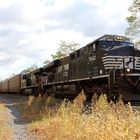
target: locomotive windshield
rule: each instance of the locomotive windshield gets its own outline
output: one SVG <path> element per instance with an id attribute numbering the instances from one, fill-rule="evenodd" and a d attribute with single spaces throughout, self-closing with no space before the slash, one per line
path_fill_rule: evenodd
<path id="1" fill-rule="evenodd" d="M 100 41 L 98 42 L 100 47 L 106 49 L 110 49 L 116 46 L 126 47 L 126 46 L 130 47 L 134 47 L 133 43 L 129 42 L 115 41 Z"/>

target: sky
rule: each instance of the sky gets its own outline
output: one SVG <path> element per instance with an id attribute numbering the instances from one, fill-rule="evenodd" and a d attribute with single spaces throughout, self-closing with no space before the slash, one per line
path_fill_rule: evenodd
<path id="1" fill-rule="evenodd" d="M 0 0 L 0 80 L 7 78 L 13 74 L 20 73 L 22 70 L 35 64 L 40 67 L 43 66 L 44 59 L 50 59 L 52 54 L 56 52 L 59 46 L 61 40 L 67 41 L 69 42 L 73 41 L 77 43 L 81 44 L 81 47 L 87 44 L 97 38 L 105 34 L 113 34 L 124 35 L 126 29 L 128 25 L 125 18 L 129 15 L 128 10 L 129 6 L 132 4 L 132 0 Z"/>

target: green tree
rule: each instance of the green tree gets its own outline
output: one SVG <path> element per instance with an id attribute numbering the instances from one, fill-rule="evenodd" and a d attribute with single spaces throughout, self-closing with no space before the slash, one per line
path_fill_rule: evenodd
<path id="1" fill-rule="evenodd" d="M 33 65 L 23 70 L 21 73 L 26 73 L 31 72 L 37 69 L 38 68 L 36 64 L 33 64 Z"/>
<path id="2" fill-rule="evenodd" d="M 51 62 L 50 60 L 46 59 L 43 63 L 47 65 L 48 64 Z"/>
<path id="3" fill-rule="evenodd" d="M 80 44 L 73 42 L 71 42 L 61 41 L 59 45 L 60 46 L 55 54 L 52 54 L 51 56 L 53 60 L 62 58 L 69 55 L 70 53 L 78 49 L 80 45 Z"/>
<path id="4" fill-rule="evenodd" d="M 17 74 L 12 73 L 14 74 L 12 74 L 8 77 L 9 79 L 15 76 Z"/>
<path id="5" fill-rule="evenodd" d="M 133 0 L 133 2 L 131 6 L 130 6 L 128 10 L 129 10 L 130 14 L 130 16 L 126 19 L 129 25 L 129 26 L 126 30 L 125 34 L 131 38 L 132 39 L 140 37 L 140 0 Z"/>
<path id="6" fill-rule="evenodd" d="M 69 55 L 70 53 L 78 49 L 80 45 L 80 44 L 73 42 L 71 42 L 61 41 L 59 45 L 59 47 L 56 53 L 51 55 L 51 59 L 53 60 L 62 58 Z M 52 60 L 46 59 L 44 62 L 44 64 L 49 64 L 51 61 Z"/>

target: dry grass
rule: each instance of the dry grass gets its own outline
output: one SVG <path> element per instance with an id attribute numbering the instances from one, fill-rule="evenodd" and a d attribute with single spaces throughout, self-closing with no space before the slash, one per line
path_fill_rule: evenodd
<path id="1" fill-rule="evenodd" d="M 20 110 L 22 110 L 21 115 L 22 113 L 21 118 L 22 119 L 29 121 L 33 121 L 40 120 L 46 116 L 52 115 L 55 111 L 60 101 L 59 101 L 52 97 L 44 95 L 43 97 L 41 96 L 37 97 L 31 96 L 29 96 L 28 102 L 20 103 Z"/>
<path id="2" fill-rule="evenodd" d="M 5 104 L 1 102 L 0 103 L 0 140 L 11 140 L 12 138 L 12 132 L 11 127 L 10 129 L 8 125 L 9 117 L 9 116 L 7 112 L 8 112 L 7 109 L 7 107 L 5 107 Z"/>
<path id="3" fill-rule="evenodd" d="M 107 100 L 105 95 L 100 96 L 99 100 L 98 101 L 94 106 L 87 110 L 83 111 L 83 103 L 85 99 L 84 95 L 82 92 L 76 99 L 73 104 L 71 103 L 66 103 L 65 101 L 57 108 L 49 108 L 43 105 L 43 110 L 42 112 L 39 108 L 41 99 L 39 99 L 40 97 L 33 103 L 37 105 L 37 109 L 33 108 L 37 114 L 38 111 L 38 116 L 36 113 L 36 118 L 29 127 L 29 129 L 32 135 L 36 135 L 37 140 L 95 140 L 139 140 L 140 138 L 140 113 L 136 111 L 133 111 L 131 105 L 124 106 L 122 102 L 120 102 L 116 104 L 110 103 L 112 104 L 108 104 Z M 50 98 L 44 103 L 48 104 L 51 100 L 51 98 Z M 30 103 L 30 111 L 33 105 L 35 107 L 34 105 Z M 90 111 L 90 114 L 87 112 Z M 52 99 L 53 101 L 54 103 L 54 99 Z"/>

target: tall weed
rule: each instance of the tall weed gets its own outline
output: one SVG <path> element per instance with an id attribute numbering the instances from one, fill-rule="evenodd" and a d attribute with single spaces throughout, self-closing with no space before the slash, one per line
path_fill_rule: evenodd
<path id="1" fill-rule="evenodd" d="M 98 101 L 93 103 L 95 105 L 91 107 L 91 111 L 90 114 L 86 114 L 88 113 L 82 111 L 84 107 L 83 102 L 85 101 L 85 97 L 83 91 L 82 92 L 75 100 L 74 103 L 68 102 L 64 100 L 64 101 L 59 104 L 59 106 L 55 107 L 50 107 L 52 108 L 47 107 L 47 100 L 45 110 L 39 112 L 43 115 L 42 116 L 41 119 L 38 119 L 32 123 L 29 127 L 30 130 L 33 135 L 36 135 L 37 140 L 93 140 L 123 140 L 121 139 L 128 140 L 135 140 L 140 139 L 140 113 L 137 111 L 133 111 L 133 110 L 130 104 L 124 106 L 122 102 L 115 103 L 117 104 L 109 103 L 107 101 L 106 95 L 101 95 Z"/>

